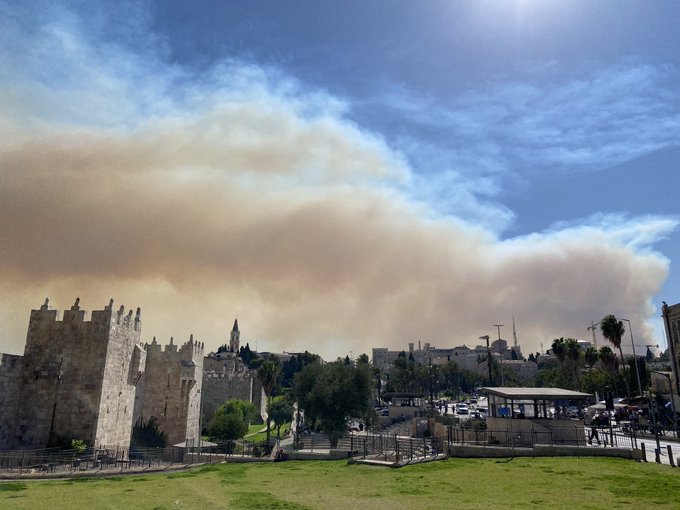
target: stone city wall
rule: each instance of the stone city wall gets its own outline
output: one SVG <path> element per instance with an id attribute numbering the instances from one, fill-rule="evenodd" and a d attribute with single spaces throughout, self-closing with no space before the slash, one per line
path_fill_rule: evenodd
<path id="1" fill-rule="evenodd" d="M 146 421 L 153 417 L 158 421 L 160 429 L 168 435 L 168 444 L 176 444 L 188 440 L 197 440 L 200 436 L 199 424 L 200 416 L 200 399 L 202 383 L 203 359 L 203 344 L 191 339 L 178 350 L 172 339 L 163 351 L 154 338 L 151 344 L 146 344 L 146 366 L 141 387 L 141 404 L 137 404 L 138 414 L 134 420 L 141 418 Z"/>
<path id="2" fill-rule="evenodd" d="M 22 356 L 9 354 L 2 354 L 0 361 L 0 450 L 11 448 L 15 431 L 15 422 L 19 399 L 19 384 L 22 368 Z"/>
<path id="3" fill-rule="evenodd" d="M 203 427 L 207 428 L 216 410 L 228 400 L 237 399 L 248 401 L 253 403 L 259 411 L 263 403 L 261 386 L 256 376 L 255 371 L 246 370 L 241 372 L 233 371 L 228 372 L 204 371 L 203 380 Z"/>

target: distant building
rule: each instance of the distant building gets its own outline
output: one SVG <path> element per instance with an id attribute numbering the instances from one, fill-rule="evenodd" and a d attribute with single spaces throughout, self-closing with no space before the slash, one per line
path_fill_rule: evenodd
<path id="1" fill-rule="evenodd" d="M 412 341 L 408 346 L 408 351 L 392 351 L 387 348 L 373 348 L 373 365 L 384 371 L 390 369 L 394 362 L 402 352 L 408 357 L 412 356 L 415 363 L 425 365 L 431 363 L 435 365 L 444 365 L 454 360 L 460 369 L 467 370 L 484 375 L 488 373 L 480 364 L 480 357 L 487 357 L 487 346 L 476 345 L 473 349 L 465 345 L 449 348 L 436 348 L 427 343 L 422 344 L 418 343 L 418 349 L 415 349 L 415 345 Z M 492 343 L 490 347 L 492 353 L 496 356 L 508 361 L 514 358 L 520 360 L 524 359 L 519 346 L 508 349 L 508 342 L 502 339 Z"/>
<path id="2" fill-rule="evenodd" d="M 679 369 L 680 363 L 680 303 L 670 306 L 663 302 L 662 313 L 668 343 L 671 367 L 675 392 L 677 394 L 680 387 L 680 373 Z"/>

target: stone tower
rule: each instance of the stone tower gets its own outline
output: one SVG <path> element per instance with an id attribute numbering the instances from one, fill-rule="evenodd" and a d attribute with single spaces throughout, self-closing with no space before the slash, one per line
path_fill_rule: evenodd
<path id="1" fill-rule="evenodd" d="M 145 351 L 140 342 L 141 320 L 139 307 L 134 316 L 131 310 L 126 316 L 123 305 L 117 312 L 113 312 L 113 299 L 103 310 L 93 311 L 89 321 L 85 319 L 85 311 L 80 310 L 79 300 L 59 318 L 56 310 L 51 310 L 47 298 L 42 308 L 31 311 L 18 391 L 18 405 L 11 444 L 20 448 L 39 448 L 61 440 L 80 439 L 93 446 L 128 446 L 130 438 L 136 385 L 144 371 Z"/>
<path id="2" fill-rule="evenodd" d="M 229 349 L 231 352 L 238 353 L 239 351 L 240 335 L 237 318 L 236 318 L 232 329 L 230 335 Z"/>
<path id="3" fill-rule="evenodd" d="M 186 441 L 198 441 L 200 437 L 201 392 L 203 376 L 204 343 L 195 342 L 192 335 L 189 340 L 178 349 L 172 338 L 162 351 L 154 336 L 151 343 L 146 345 L 146 369 L 140 386 L 135 414 L 135 421 L 139 419 L 147 420 L 155 416 L 161 430 L 167 434 L 168 446 Z"/>

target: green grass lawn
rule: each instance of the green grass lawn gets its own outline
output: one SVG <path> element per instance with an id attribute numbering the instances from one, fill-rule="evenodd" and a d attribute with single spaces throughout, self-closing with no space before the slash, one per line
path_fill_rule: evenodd
<path id="1" fill-rule="evenodd" d="M 265 441 L 266 439 L 266 432 L 258 432 L 263 429 L 266 428 L 266 424 L 262 425 L 250 425 L 248 433 L 245 439 L 252 442 Z M 286 424 L 281 427 L 281 437 L 285 437 L 285 434 L 290 430 L 290 424 Z M 270 430 L 270 434 L 272 438 L 276 438 L 277 429 L 272 423 Z"/>
<path id="2" fill-rule="evenodd" d="M 101 479 L 78 479 L 63 481 L 18 481 L 0 484 L 0 509 L 74 509 L 78 508 L 141 509 L 291 509 L 432 509 L 455 508 L 473 509 L 542 508 L 597 509 L 680 508 L 680 469 L 616 459 L 546 458 L 519 458 L 512 460 L 475 459 L 452 459 L 396 469 L 359 465 L 349 465 L 344 461 L 291 461 L 280 463 L 227 464 L 203 466 L 186 472 L 139 475 Z"/>

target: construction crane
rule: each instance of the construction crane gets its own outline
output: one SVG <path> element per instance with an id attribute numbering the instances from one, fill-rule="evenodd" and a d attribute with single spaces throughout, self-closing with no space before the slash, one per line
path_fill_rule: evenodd
<path id="1" fill-rule="evenodd" d="M 596 349 L 597 349 L 597 345 L 596 332 L 597 326 L 599 326 L 602 321 L 603 320 L 601 320 L 596 323 L 593 321 L 591 321 L 591 326 L 587 327 L 587 330 L 592 332 L 593 344 L 595 348 Z"/>

